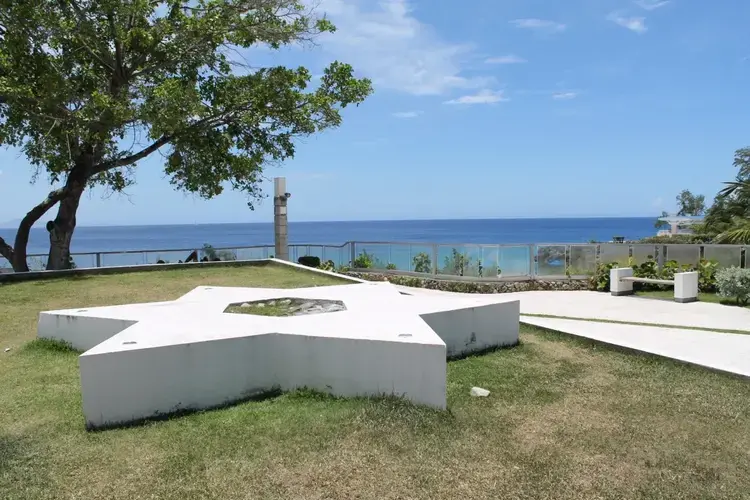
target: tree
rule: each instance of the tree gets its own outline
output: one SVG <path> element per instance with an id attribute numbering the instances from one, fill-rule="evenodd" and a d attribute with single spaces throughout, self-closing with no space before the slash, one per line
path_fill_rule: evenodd
<path id="1" fill-rule="evenodd" d="M 669 228 L 669 223 L 659 219 L 670 216 L 669 215 L 669 213 L 665 211 L 662 211 L 662 213 L 660 217 L 655 221 L 654 226 L 657 229 Z"/>
<path id="2" fill-rule="evenodd" d="M 677 195 L 676 200 L 678 208 L 677 216 L 698 216 L 703 214 L 705 210 L 705 195 L 694 195 L 688 190 L 683 190 Z"/>
<path id="3" fill-rule="evenodd" d="M 706 212 L 703 223 L 697 230 L 712 237 L 716 243 L 750 243 L 750 148 L 736 150 L 733 165 L 739 169 L 734 181 L 725 183 L 727 187 L 719 192 L 710 208 Z"/>
<path id="4" fill-rule="evenodd" d="M 0 144 L 20 148 L 34 168 L 32 181 L 45 174 L 53 188 L 47 197 L 27 213 L 20 223 L 13 246 L 0 239 L 0 254 L 11 262 L 15 271 L 27 271 L 26 249 L 31 226 L 56 205 L 57 217 L 47 223 L 50 242 L 48 270 L 67 267 L 79 201 L 85 189 L 99 185 L 118 193 L 134 183 L 132 174 L 139 161 L 159 151 L 165 159 L 164 172 L 175 188 L 207 198 L 219 195 L 227 185 L 248 195 L 250 208 L 262 194 L 258 184 L 265 166 L 294 156 L 294 139 L 340 125 L 342 108 L 362 102 L 372 91 L 370 80 L 354 78 L 352 66 L 334 61 L 324 71 L 317 88 L 309 88 L 311 73 L 305 68 L 253 67 L 241 50 L 261 44 L 275 50 L 285 44 L 310 42 L 319 33 L 335 31 L 332 23 L 304 10 L 301 0 L 0 0 Z"/>

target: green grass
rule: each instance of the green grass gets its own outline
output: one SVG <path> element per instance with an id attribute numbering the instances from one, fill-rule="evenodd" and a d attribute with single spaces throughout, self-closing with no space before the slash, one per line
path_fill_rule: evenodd
<path id="1" fill-rule="evenodd" d="M 436 411 L 394 399 L 339 399 L 306 390 L 135 427 L 86 433 L 81 408 L 77 354 L 58 343 L 33 341 L 37 316 L 40 310 L 177 298 L 197 285 L 285 287 L 336 283 L 331 279 L 276 267 L 256 268 L 195 269 L 27 283 L 0 287 L 0 347 L 15 347 L 0 356 L 0 493 L 2 499 L 84 498 L 89 499 L 194 499 L 277 498 L 281 499 L 496 498 L 578 499 L 583 498 L 744 498 L 750 488 L 750 385 L 747 381 L 658 358 L 620 352 L 585 341 L 524 326 L 519 346 L 448 363 L 448 411 Z M 472 385 L 492 390 L 488 398 L 469 397 Z"/>
<path id="2" fill-rule="evenodd" d="M 720 304 L 730 306 L 740 307 L 736 301 L 722 297 L 714 293 L 708 293 L 700 292 L 698 295 L 698 300 L 702 302 L 706 302 Z M 645 291 L 640 291 L 636 292 L 637 296 L 669 300 L 674 300 L 674 292 L 671 288 L 667 290 Z M 750 304 L 746 307 L 750 308 Z"/>
<path id="3" fill-rule="evenodd" d="M 245 314 L 263 316 L 271 316 L 273 317 L 290 316 L 290 307 L 283 305 L 276 305 L 272 306 L 268 305 L 262 308 L 254 307 L 243 307 L 240 305 L 232 305 L 226 308 L 225 313 L 241 314 Z"/>

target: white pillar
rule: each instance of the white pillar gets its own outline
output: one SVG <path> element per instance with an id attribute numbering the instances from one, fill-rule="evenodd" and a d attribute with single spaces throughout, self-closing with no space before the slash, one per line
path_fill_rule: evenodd
<path id="1" fill-rule="evenodd" d="M 623 281 L 620 279 L 633 276 L 633 268 L 614 268 L 610 270 L 610 287 L 611 295 L 615 296 L 630 295 L 634 294 L 633 287 L 633 281 Z"/>
<path id="2" fill-rule="evenodd" d="M 674 278 L 675 283 L 674 287 L 675 301 L 682 303 L 694 302 L 698 300 L 698 290 L 699 272 L 685 272 L 683 273 L 675 273 Z"/>

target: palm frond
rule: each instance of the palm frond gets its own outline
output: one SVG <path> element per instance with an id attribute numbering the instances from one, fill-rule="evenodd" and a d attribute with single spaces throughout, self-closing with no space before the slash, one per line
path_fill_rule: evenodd
<path id="1" fill-rule="evenodd" d="M 732 226 L 721 233 L 714 238 L 714 242 L 718 243 L 733 244 L 743 244 L 750 243 L 750 220 L 738 218 L 734 218 L 733 221 Z"/>

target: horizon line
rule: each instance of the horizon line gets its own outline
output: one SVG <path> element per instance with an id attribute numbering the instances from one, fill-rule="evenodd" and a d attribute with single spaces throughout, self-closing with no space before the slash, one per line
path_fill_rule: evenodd
<path id="1" fill-rule="evenodd" d="M 373 223 L 396 222 L 425 222 L 474 221 L 519 220 L 555 220 L 586 219 L 590 220 L 613 219 L 658 219 L 658 215 L 652 216 L 552 216 L 540 217 L 536 216 L 524 217 L 496 217 L 488 218 L 484 217 L 440 218 L 432 219 L 426 218 L 404 219 L 369 219 L 335 220 L 290 220 L 289 224 L 322 223 Z M 80 224 L 75 228 L 97 228 L 142 227 L 187 226 L 230 225 L 254 225 L 273 224 L 273 220 L 261 222 L 192 222 L 145 224 L 117 224 L 113 225 L 101 224 Z M 0 229 L 17 229 L 17 226 L 0 225 Z"/>

